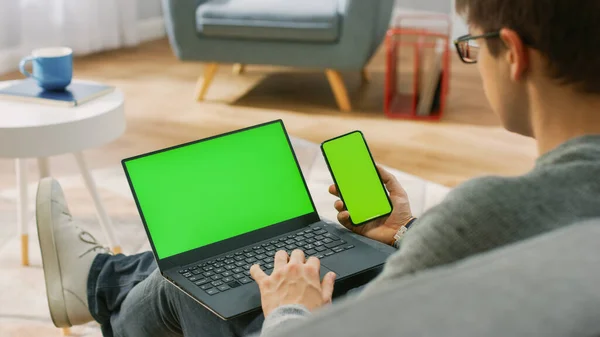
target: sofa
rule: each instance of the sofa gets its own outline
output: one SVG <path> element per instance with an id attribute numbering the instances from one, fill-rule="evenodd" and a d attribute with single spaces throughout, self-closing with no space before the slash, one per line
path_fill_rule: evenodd
<path id="1" fill-rule="evenodd" d="M 234 63 L 239 74 L 247 64 L 271 65 L 324 70 L 340 110 L 351 111 L 351 104 L 340 71 L 362 71 L 365 82 L 369 77 L 364 68 L 381 43 L 386 33 L 394 6 L 394 0 L 162 0 L 167 32 L 171 46 L 176 56 L 183 61 L 196 61 L 206 63 L 203 74 L 197 82 L 196 99 L 203 100 L 220 64 Z"/>
<path id="2" fill-rule="evenodd" d="M 262 337 L 284 337 L 324 336 L 333 337 L 401 336 L 479 337 L 483 336 L 574 337 L 600 336 L 600 218 L 573 225 L 452 264 L 405 276 L 390 288 L 370 290 L 369 296 L 353 295 L 297 324 L 291 324 Z"/>

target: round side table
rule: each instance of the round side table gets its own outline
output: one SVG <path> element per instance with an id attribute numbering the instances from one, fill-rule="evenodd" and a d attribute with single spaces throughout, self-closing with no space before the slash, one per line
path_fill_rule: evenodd
<path id="1" fill-rule="evenodd" d="M 61 107 L 5 100 L 0 99 L 0 157 L 15 158 L 16 177 L 18 190 L 18 222 L 21 244 L 23 265 L 29 265 L 28 242 L 27 172 L 25 163 L 27 158 L 37 158 L 41 178 L 50 176 L 48 157 L 72 152 L 85 184 L 93 199 L 100 225 L 113 251 L 119 253 L 121 249 L 113 230 L 111 221 L 107 214 L 85 160 L 81 151 L 109 143 L 122 135 L 126 126 L 124 114 L 124 98 L 122 92 L 116 90 L 111 93 L 77 107 Z M 11 85 L 12 81 L 0 82 L 0 88 Z"/>

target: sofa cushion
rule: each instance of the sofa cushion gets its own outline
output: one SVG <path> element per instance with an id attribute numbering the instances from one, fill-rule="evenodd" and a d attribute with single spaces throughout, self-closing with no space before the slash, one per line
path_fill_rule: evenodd
<path id="1" fill-rule="evenodd" d="M 262 40 L 276 40 L 314 42 L 335 42 L 339 39 L 341 18 L 338 12 L 338 0 L 212 0 L 202 4 L 197 8 L 196 15 L 197 30 L 203 35 L 210 37 L 235 38 Z"/>

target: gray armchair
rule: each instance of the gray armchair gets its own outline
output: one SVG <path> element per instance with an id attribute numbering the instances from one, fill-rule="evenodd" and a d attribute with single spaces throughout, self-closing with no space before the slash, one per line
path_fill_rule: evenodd
<path id="1" fill-rule="evenodd" d="M 198 81 L 197 100 L 203 99 L 220 63 L 237 63 L 239 73 L 245 64 L 257 64 L 324 69 L 340 109 L 346 111 L 351 109 L 350 101 L 339 70 L 350 70 L 363 71 L 363 80 L 368 78 L 364 68 L 384 38 L 394 6 L 394 0 L 163 0 L 163 7 L 169 40 L 176 55 L 181 60 L 206 62 L 204 76 Z"/>

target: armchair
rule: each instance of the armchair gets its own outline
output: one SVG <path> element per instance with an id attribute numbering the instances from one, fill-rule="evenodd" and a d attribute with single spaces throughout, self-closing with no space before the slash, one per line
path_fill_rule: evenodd
<path id="1" fill-rule="evenodd" d="M 343 111 L 351 110 L 350 101 L 339 70 L 350 70 L 363 71 L 363 80 L 368 78 L 363 69 L 382 41 L 387 30 L 395 0 L 162 0 L 169 41 L 175 54 L 180 60 L 206 62 L 204 76 L 199 79 L 196 94 L 197 100 L 203 100 L 220 63 L 236 63 L 238 72 L 243 71 L 244 64 L 255 64 L 324 69 L 339 107 Z"/>

